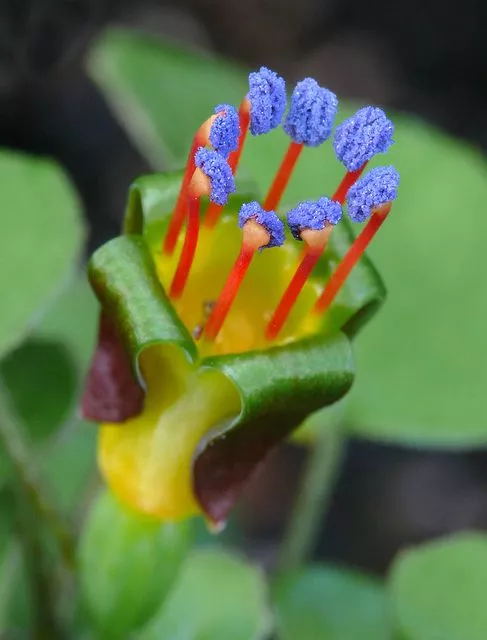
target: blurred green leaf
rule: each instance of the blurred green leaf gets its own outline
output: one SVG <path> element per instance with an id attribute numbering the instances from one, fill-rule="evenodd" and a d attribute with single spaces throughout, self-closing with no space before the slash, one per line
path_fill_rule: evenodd
<path id="1" fill-rule="evenodd" d="M 42 440 L 53 432 L 68 416 L 73 406 L 77 389 L 77 372 L 67 349 L 60 343 L 29 339 L 0 362 L 0 374 L 11 394 L 13 405 L 31 438 L 35 441 Z"/>
<path id="2" fill-rule="evenodd" d="M 383 309 L 357 341 L 358 380 L 351 394 L 349 417 L 354 432 L 364 437 L 421 445 L 466 447 L 487 443 L 487 423 L 484 396 L 487 379 L 484 357 L 487 350 L 487 334 L 482 327 L 487 311 L 487 291 L 480 280 L 483 273 L 483 239 L 487 230 L 487 219 L 482 212 L 482 204 L 487 198 L 486 164 L 478 152 L 413 119 L 395 115 L 396 143 L 389 154 L 373 161 L 372 165 L 394 163 L 402 175 L 400 195 L 392 214 L 369 251 L 385 280 L 390 295 Z M 223 101 L 238 103 L 247 89 L 243 70 L 200 55 L 180 52 L 161 42 L 122 32 L 110 34 L 94 51 L 91 70 L 130 133 L 157 167 L 165 157 L 173 168 L 184 163 L 191 138 L 198 125 L 210 115 L 212 106 Z M 332 144 L 304 151 L 285 196 L 287 203 L 332 192 L 344 171 L 333 155 Z M 288 141 L 281 130 L 248 140 L 241 162 L 265 193 Z M 353 107 L 341 105 L 340 118 L 346 117 Z M 461 219 L 461 232 L 455 233 L 457 220 Z"/>
<path id="3" fill-rule="evenodd" d="M 487 588 L 487 535 L 478 533 L 464 533 L 422 545 L 404 552 L 398 556 L 392 568 L 390 578 L 390 587 L 394 608 L 400 631 L 406 640 L 485 640 L 487 633 L 487 610 L 485 603 Z"/>
<path id="4" fill-rule="evenodd" d="M 239 558 L 220 551 L 206 549 L 193 552 L 187 559 L 177 582 L 166 602 L 151 622 L 137 636 L 137 640 L 210 640 L 256 640 L 263 637 L 269 626 L 270 620 L 266 605 L 266 592 L 264 579 L 260 571 Z"/>
<path id="5" fill-rule="evenodd" d="M 99 308 L 97 300 L 88 283 L 84 267 L 82 272 L 75 275 L 52 306 L 47 310 L 35 332 L 36 338 L 60 342 L 67 349 L 78 370 L 78 386 L 89 365 L 95 344 L 98 325 L 98 316 Z"/>
<path id="6" fill-rule="evenodd" d="M 78 258 L 83 238 L 83 233 L 76 196 L 65 176 L 52 162 L 33 158 L 2 150 L 0 154 L 0 187 L 3 211 L 0 244 L 1 267 L 0 274 L 0 299 L 2 303 L 2 311 L 0 315 L 0 355 L 13 348 L 36 321 L 36 317 L 60 290 L 61 286 Z"/>
<path id="7" fill-rule="evenodd" d="M 94 480 L 96 468 L 96 457 L 97 429 L 93 424 L 77 419 L 68 430 L 46 448 L 41 455 L 41 463 L 45 478 L 56 500 L 56 504 L 66 512 L 72 512 L 80 507 L 80 502 L 90 484 Z"/>
<path id="8" fill-rule="evenodd" d="M 81 536 L 79 554 L 79 572 L 83 597 L 95 623 L 104 639 L 118 638 L 125 639 L 130 631 L 140 626 L 153 615 L 170 590 L 177 575 L 190 543 L 190 525 L 187 521 L 175 524 L 156 521 L 128 511 L 106 490 L 94 502 Z"/>
<path id="9" fill-rule="evenodd" d="M 134 133 L 145 154 L 157 166 L 163 166 L 165 162 L 174 167 L 178 167 L 185 162 L 192 137 L 200 123 L 211 115 L 216 104 L 213 90 L 216 84 L 221 90 L 219 102 L 237 103 L 243 98 L 242 87 L 243 72 L 235 73 L 235 66 L 200 52 L 197 56 L 157 40 L 119 32 L 112 32 L 102 44 L 94 50 L 89 64 L 91 73 L 100 82 L 118 115 L 130 131 Z M 164 70 L 161 77 L 161 62 Z"/>
<path id="10" fill-rule="evenodd" d="M 374 580 L 358 573 L 329 567 L 312 566 L 304 570 L 290 573 L 278 578 L 275 584 L 273 596 L 279 640 L 389 640 L 391 632 L 387 597 L 382 586 Z"/>
<path id="11" fill-rule="evenodd" d="M 80 390 L 91 355 L 95 338 L 98 310 L 97 302 L 84 276 L 72 281 L 49 308 L 28 340 L 7 355 L 0 363 L 0 376 L 10 393 L 14 408 L 22 420 L 29 438 L 36 444 L 43 442 L 69 420 L 76 408 Z M 93 425 L 84 425 L 84 444 L 80 443 L 80 454 L 73 454 L 74 469 L 81 474 L 81 466 L 88 472 L 88 457 L 93 455 L 93 446 L 88 444 L 90 437 L 93 444 L 94 434 Z M 67 445 L 63 439 L 63 444 L 56 444 L 51 465 L 47 465 L 48 471 L 54 478 L 65 456 L 56 454 L 56 447 Z M 0 447 L 0 479 L 5 477 L 8 472 L 8 463 Z M 60 477 L 60 491 L 68 491 L 71 481 L 64 482 Z M 49 450 L 45 449 L 42 460 L 49 460 Z M 77 482 L 73 474 L 72 483 Z"/>

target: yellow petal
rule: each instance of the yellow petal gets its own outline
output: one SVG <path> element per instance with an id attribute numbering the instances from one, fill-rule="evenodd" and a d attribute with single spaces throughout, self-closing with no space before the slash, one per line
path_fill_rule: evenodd
<path id="1" fill-rule="evenodd" d="M 141 415 L 122 424 L 105 424 L 101 427 L 99 445 L 99 461 L 102 472 L 112 490 L 121 500 L 140 512 L 167 520 L 176 520 L 201 512 L 192 490 L 192 460 L 205 435 L 210 431 L 223 429 L 240 413 L 241 403 L 239 394 L 232 382 L 219 372 L 213 370 L 197 369 L 187 361 L 183 352 L 175 346 L 159 345 L 143 351 L 140 360 L 141 371 L 148 386 L 144 410 Z"/>

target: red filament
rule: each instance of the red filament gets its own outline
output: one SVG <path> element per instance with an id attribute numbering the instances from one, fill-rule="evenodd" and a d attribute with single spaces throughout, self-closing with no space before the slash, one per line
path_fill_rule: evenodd
<path id="1" fill-rule="evenodd" d="M 200 205 L 200 196 L 190 195 L 187 201 L 187 227 L 183 246 L 181 254 L 170 288 L 170 297 L 174 299 L 179 298 L 182 294 L 191 270 L 197 246 L 199 231 Z"/>
<path id="2" fill-rule="evenodd" d="M 365 162 L 358 170 L 352 171 L 348 171 L 343 178 L 338 187 L 335 193 L 331 199 L 343 205 L 349 190 L 358 179 L 363 172 L 368 162 Z"/>
<path id="3" fill-rule="evenodd" d="M 215 340 L 232 305 L 242 282 L 254 256 L 256 248 L 243 243 L 239 254 L 226 281 L 209 319 L 205 329 L 205 335 L 210 340 Z"/>
<path id="4" fill-rule="evenodd" d="M 266 211 L 276 210 L 279 203 L 287 186 L 294 168 L 303 148 L 303 144 L 298 143 L 291 141 L 281 164 L 277 172 L 264 202 L 263 207 Z"/>
<path id="5" fill-rule="evenodd" d="M 250 120 L 250 104 L 247 98 L 244 98 L 239 109 L 239 116 L 240 132 L 237 151 L 230 153 L 228 161 L 233 174 L 236 173 L 248 131 Z M 204 223 L 205 227 L 210 228 L 214 228 L 218 221 L 224 207 L 214 203 L 210 203 L 205 214 Z"/>
<path id="6" fill-rule="evenodd" d="M 307 247 L 303 257 L 295 273 L 281 299 L 266 329 L 266 339 L 273 340 L 277 337 L 285 322 L 301 291 L 319 259 L 322 252 Z"/>
<path id="7" fill-rule="evenodd" d="M 380 208 L 375 210 L 364 228 L 349 249 L 330 278 L 322 294 L 315 304 L 314 311 L 317 313 L 323 313 L 328 309 L 353 269 L 363 254 L 380 227 L 385 220 L 391 208 L 391 203 L 387 203 Z"/>

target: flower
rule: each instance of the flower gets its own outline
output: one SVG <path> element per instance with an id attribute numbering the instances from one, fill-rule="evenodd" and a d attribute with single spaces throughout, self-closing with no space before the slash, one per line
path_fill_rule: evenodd
<path id="1" fill-rule="evenodd" d="M 276 212 L 261 204 L 260 194 L 232 195 L 235 189 L 234 177 L 247 130 L 258 136 L 281 123 L 285 107 L 284 80 L 266 68 L 249 76 L 249 90 L 239 109 L 239 147 L 233 149 L 237 128 L 228 120 L 223 134 L 214 120 L 206 139 L 199 127 L 185 174 L 158 174 L 139 178 L 130 189 L 123 234 L 97 250 L 89 262 L 89 279 L 102 307 L 99 341 L 88 377 L 82 404 L 84 416 L 100 423 L 99 466 L 114 494 L 137 510 L 165 520 L 177 520 L 201 512 L 214 527 L 222 526 L 246 481 L 272 448 L 295 429 L 307 415 L 340 399 L 351 388 L 354 372 L 350 341 L 385 297 L 382 283 L 354 240 L 348 220 L 341 220 L 343 200 L 350 189 L 349 210 L 364 205 L 364 188 L 351 189 L 360 172 L 346 173 L 335 197 L 302 202 L 288 212 L 288 229 Z M 335 95 L 308 79 L 297 85 L 284 128 L 312 146 L 330 135 L 337 104 Z M 332 292 L 339 297 L 325 312 L 318 305 L 343 258 L 350 254 L 347 275 Z M 390 195 L 392 170 L 372 170 L 374 191 L 382 200 Z M 172 224 L 182 202 L 186 204 L 186 228 Z M 218 105 L 217 114 L 235 113 L 229 105 Z M 164 242 L 169 229 L 176 237 L 175 243 Z M 279 201 L 283 187 L 273 191 Z"/>

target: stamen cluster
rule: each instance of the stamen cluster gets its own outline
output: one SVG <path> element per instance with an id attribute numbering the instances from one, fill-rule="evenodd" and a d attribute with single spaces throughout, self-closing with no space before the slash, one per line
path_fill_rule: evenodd
<path id="1" fill-rule="evenodd" d="M 294 238 L 305 243 L 303 256 L 265 331 L 268 341 L 276 339 L 301 291 L 325 248 L 333 228 L 342 218 L 342 207 L 346 201 L 349 218 L 355 223 L 370 220 L 326 285 L 312 312 L 321 313 L 325 312 L 353 267 L 384 220 L 397 193 L 399 175 L 393 167 L 379 167 L 360 178 L 367 164 L 376 154 L 386 152 L 393 143 L 393 125 L 381 108 L 368 106 L 360 109 L 336 128 L 333 144 L 336 155 L 346 168 L 346 173 L 332 198 L 324 196 L 315 201 L 303 201 L 287 213 L 287 223 Z M 232 105 L 222 104 L 215 107 L 215 115 L 202 125 L 195 136 L 177 204 L 163 248 L 164 253 L 172 253 L 186 216 L 187 221 L 185 239 L 171 289 L 173 299 L 181 295 L 190 272 L 197 244 L 199 229 L 199 198 L 208 194 L 210 202 L 203 224 L 210 229 L 215 225 L 231 193 L 235 191 L 234 178 L 248 129 L 252 135 L 262 135 L 279 126 L 285 113 L 287 101 L 284 79 L 262 66 L 259 71 L 249 74 L 249 91 L 242 101 L 238 113 Z M 284 224 L 275 212 L 304 146 L 319 146 L 331 136 L 338 105 L 336 95 L 310 78 L 305 78 L 294 88 L 282 129 L 290 136 L 289 146 L 262 206 L 257 202 L 245 203 L 240 210 L 237 221 L 242 231 L 242 247 L 219 297 L 213 307 L 204 334 L 206 339 L 215 341 L 256 251 L 278 247 L 285 242 Z"/>

